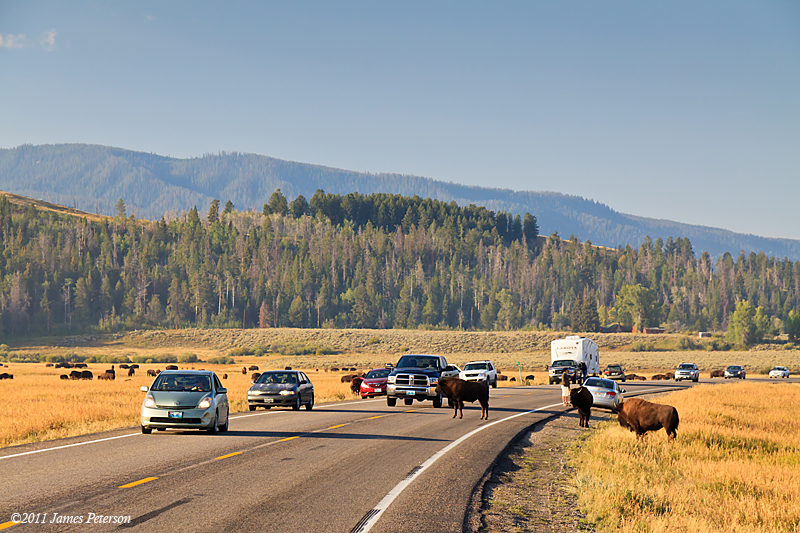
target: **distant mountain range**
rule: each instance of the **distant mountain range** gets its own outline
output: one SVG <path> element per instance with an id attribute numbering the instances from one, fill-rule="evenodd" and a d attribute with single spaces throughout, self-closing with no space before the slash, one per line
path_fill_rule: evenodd
<path id="1" fill-rule="evenodd" d="M 178 159 L 98 145 L 66 144 L 62 145 L 25 145 L 11 149 L 0 149 L 0 190 L 64 205 L 99 214 L 114 215 L 117 201 L 123 198 L 129 215 L 135 213 L 138 218 L 158 219 L 167 212 L 177 214 L 196 205 L 202 214 L 206 211 L 212 199 L 231 200 L 238 210 L 254 209 L 259 211 L 278 187 L 290 201 L 300 193 L 309 200 L 317 189 L 342 194 L 356 191 L 365 194 L 380 192 L 434 198 L 463 205 L 474 204 L 519 214 L 529 212 L 536 215 L 542 236 L 557 231 L 564 239 L 574 235 L 583 241 L 610 247 L 630 245 L 638 247 L 647 235 L 652 239 L 689 238 L 696 252 L 707 251 L 714 257 L 729 252 L 736 257 L 741 250 L 800 260 L 800 240 L 770 238 L 737 233 L 722 229 L 640 217 L 618 212 L 603 204 L 579 197 L 550 192 L 518 191 L 468 186 L 409 175 L 363 173 L 277 159 L 254 154 L 224 153 L 189 159 Z"/>

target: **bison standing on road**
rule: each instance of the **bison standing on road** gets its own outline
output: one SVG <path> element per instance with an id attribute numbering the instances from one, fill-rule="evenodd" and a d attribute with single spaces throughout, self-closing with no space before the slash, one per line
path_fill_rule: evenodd
<path id="1" fill-rule="evenodd" d="M 639 439 L 644 436 L 647 431 L 656 431 L 664 427 L 669 439 L 674 439 L 679 422 L 678 411 L 672 406 L 653 403 L 639 398 L 626 399 L 617 414 L 620 425 L 635 433 Z"/>
<path id="2" fill-rule="evenodd" d="M 453 419 L 459 414 L 459 418 L 463 418 L 463 406 L 465 401 L 471 403 L 477 400 L 480 403 L 482 411 L 480 419 L 488 420 L 489 404 L 489 387 L 488 382 L 471 382 L 463 380 L 457 377 L 443 379 L 439 381 L 436 387 L 436 393 L 446 397 L 452 402 L 454 409 Z"/>
<path id="3" fill-rule="evenodd" d="M 714 370 L 710 372 L 710 378 L 724 377 L 724 371 L 722 370 Z"/>
<path id="4" fill-rule="evenodd" d="M 363 380 L 361 377 L 353 377 L 350 386 L 350 388 L 353 394 L 359 394 L 360 392 L 360 387 Z"/>
<path id="5" fill-rule="evenodd" d="M 577 408 L 579 415 L 579 423 L 580 427 L 589 427 L 589 423 L 591 412 L 591 408 L 593 404 L 593 397 L 590 391 L 586 388 L 581 386 L 581 387 L 570 390 L 570 401 L 573 407 Z"/>

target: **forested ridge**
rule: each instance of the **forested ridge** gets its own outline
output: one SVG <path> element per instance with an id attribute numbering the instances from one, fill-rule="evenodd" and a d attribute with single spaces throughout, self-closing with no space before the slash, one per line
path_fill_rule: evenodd
<path id="1" fill-rule="evenodd" d="M 664 326 L 674 330 L 726 330 L 735 310 L 753 309 L 762 335 L 776 334 L 796 319 L 800 285 L 800 263 L 753 253 L 734 258 L 727 253 L 715 261 L 707 252 L 696 252 L 687 238 L 647 240 L 639 247 L 608 249 L 553 235 L 539 239 L 537 218 L 425 199 L 388 194 L 327 194 L 320 190 L 308 201 L 300 195 L 290 202 L 278 189 L 260 212 L 238 211 L 230 201 L 223 207 L 217 199 L 201 211 L 195 207 L 181 216 L 154 222 L 135 219 L 119 200 L 115 217 L 97 221 L 60 215 L 31 206 L 19 208 L 0 197 L 0 262 L 3 335 L 10 336 L 106 331 L 148 327 L 236 327 L 451 328 L 501 330 L 524 328 L 571 328 L 578 331 L 595 331 L 602 323 L 619 322 L 628 327 Z"/>

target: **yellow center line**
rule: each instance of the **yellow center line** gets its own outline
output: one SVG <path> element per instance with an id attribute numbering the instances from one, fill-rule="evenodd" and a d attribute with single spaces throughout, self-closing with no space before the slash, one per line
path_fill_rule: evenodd
<path id="1" fill-rule="evenodd" d="M 118 487 L 121 488 L 129 488 L 145 483 L 158 479 L 158 477 L 148 477 L 137 481 L 120 486 Z"/>
<path id="2" fill-rule="evenodd" d="M 511 395 L 505 395 L 507 396 L 503 396 L 503 398 L 511 397 Z"/>
<path id="3" fill-rule="evenodd" d="M 411 409 L 413 410 L 408 410 L 404 412 L 408 413 L 415 412 L 415 410 Z"/>
<path id="4" fill-rule="evenodd" d="M 326 429 L 333 429 L 345 426 L 347 424 L 338 424 L 340 425 L 335 425 L 328 428 Z"/>
<path id="5" fill-rule="evenodd" d="M 217 457 L 214 459 L 222 459 L 231 457 L 242 454 L 244 452 L 235 452 L 229 454 Z"/>
<path id="6" fill-rule="evenodd" d="M 369 417 L 368 420 L 380 418 L 384 416 L 385 415 L 379 415 L 377 416 Z"/>
<path id="7" fill-rule="evenodd" d="M 0 524 L 0 530 L 8 528 L 13 526 L 17 524 L 16 523 L 12 521 L 10 521 Z"/>
<path id="8" fill-rule="evenodd" d="M 276 442 L 281 442 L 288 441 L 290 440 L 299 438 L 299 436 L 292 436 L 287 438 L 281 439 L 278 441 Z"/>
<path id="9" fill-rule="evenodd" d="M 530 392 L 529 393 L 525 393 L 525 395 L 530 395 L 534 393 Z"/>

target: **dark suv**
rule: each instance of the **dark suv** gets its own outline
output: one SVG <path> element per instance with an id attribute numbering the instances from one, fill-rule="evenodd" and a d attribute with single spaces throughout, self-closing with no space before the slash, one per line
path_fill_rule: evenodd
<path id="1" fill-rule="evenodd" d="M 442 396 L 436 393 L 436 387 L 438 380 L 459 375 L 459 369 L 448 364 L 443 356 L 433 355 L 416 354 L 402 356 L 388 377 L 387 390 L 387 406 L 395 406 L 398 398 L 403 398 L 406 405 L 411 405 L 415 401 L 432 400 L 435 408 L 442 407 Z"/>

